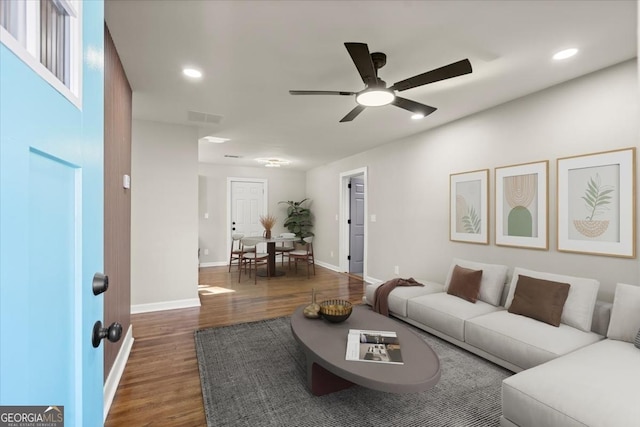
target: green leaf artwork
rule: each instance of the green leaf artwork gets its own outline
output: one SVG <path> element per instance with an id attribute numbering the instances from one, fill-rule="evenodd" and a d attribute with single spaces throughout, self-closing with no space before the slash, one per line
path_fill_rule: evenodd
<path id="1" fill-rule="evenodd" d="M 607 205 L 611 204 L 612 195 L 611 194 L 614 190 L 613 186 L 607 185 L 602 185 L 599 174 L 595 174 L 595 179 L 592 177 L 589 178 L 585 195 L 581 197 L 585 202 L 588 214 L 586 218 L 587 220 L 592 221 L 596 215 L 601 215 L 610 208 Z"/>
<path id="2" fill-rule="evenodd" d="M 467 211 L 467 212 L 462 218 L 462 222 L 464 226 L 466 232 L 472 234 L 480 234 L 481 220 L 479 214 L 475 210 L 473 206 L 470 206 Z"/>

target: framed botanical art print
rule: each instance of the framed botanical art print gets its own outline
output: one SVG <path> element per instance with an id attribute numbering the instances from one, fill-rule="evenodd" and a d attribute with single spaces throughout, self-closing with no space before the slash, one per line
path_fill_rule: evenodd
<path id="1" fill-rule="evenodd" d="M 495 237 L 496 245 L 548 250 L 548 161 L 538 162 L 495 168 Z"/>
<path id="2" fill-rule="evenodd" d="M 635 163 L 636 151 L 634 147 L 620 150 L 557 159 L 557 192 L 558 250 L 562 251 L 631 258 L 635 258 Z"/>
<path id="3" fill-rule="evenodd" d="M 488 244 L 488 181 L 489 169 L 485 169 L 477 171 L 453 174 L 450 175 L 450 240 L 471 243 Z"/>

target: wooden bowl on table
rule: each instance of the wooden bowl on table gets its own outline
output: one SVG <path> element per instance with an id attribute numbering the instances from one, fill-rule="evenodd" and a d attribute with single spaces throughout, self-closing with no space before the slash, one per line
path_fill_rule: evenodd
<path id="1" fill-rule="evenodd" d="M 327 320 L 332 323 L 339 323 L 344 321 L 349 318 L 352 312 L 352 305 L 349 301 L 338 299 L 331 299 L 320 302 L 320 314 Z"/>

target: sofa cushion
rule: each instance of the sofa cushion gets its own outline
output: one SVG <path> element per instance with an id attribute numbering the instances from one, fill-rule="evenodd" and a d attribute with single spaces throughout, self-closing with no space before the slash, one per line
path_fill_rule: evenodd
<path id="1" fill-rule="evenodd" d="M 456 265 L 452 274 L 452 278 L 447 290 L 448 294 L 456 296 L 473 303 L 477 301 L 480 289 L 482 275 L 483 271 L 481 270 L 473 270 L 464 268 Z"/>
<path id="2" fill-rule="evenodd" d="M 407 317 L 407 300 L 414 297 L 434 293 L 438 293 L 443 291 L 443 285 L 441 284 L 421 279 L 415 279 L 425 286 L 405 286 L 395 288 L 390 294 L 388 300 L 390 314 L 396 314 L 403 317 Z M 382 283 L 377 284 L 370 284 L 365 287 L 365 300 L 369 305 L 373 305 L 374 301 L 375 291 Z"/>
<path id="3" fill-rule="evenodd" d="M 635 347 L 639 348 L 640 350 L 640 330 L 638 330 L 638 332 L 635 338 L 634 343 Z"/>
<path id="4" fill-rule="evenodd" d="M 523 275 L 535 278 L 570 284 L 569 293 L 562 312 L 561 323 L 577 328 L 585 332 L 590 332 L 592 319 L 599 286 L 599 282 L 596 280 L 529 270 L 517 267 L 514 271 L 505 305 L 507 309 L 509 308 L 515 292 L 517 282 L 520 275 Z"/>
<path id="5" fill-rule="evenodd" d="M 579 426 L 626 427 L 637 424 L 640 419 L 640 405 L 638 405 L 638 384 L 640 384 L 640 352 L 630 343 L 611 340 L 604 340 L 550 362 L 514 375 L 504 380 L 502 387 L 502 400 L 503 416 L 518 426 L 570 427 Z"/>
<path id="6" fill-rule="evenodd" d="M 496 306 L 500 305 L 500 300 L 503 289 L 506 282 L 508 267 L 503 265 L 481 263 L 454 258 L 449 270 L 445 283 L 445 292 L 450 284 L 454 269 L 456 265 L 464 268 L 483 271 L 479 296 L 478 299 L 485 302 Z"/>
<path id="7" fill-rule="evenodd" d="M 522 315 L 544 322 L 556 327 L 559 326 L 563 308 L 569 292 L 570 285 L 566 283 L 562 283 L 528 277 L 520 274 L 517 284 L 513 300 L 508 310 L 510 313 Z"/>
<path id="8" fill-rule="evenodd" d="M 608 338 L 630 342 L 634 342 L 635 337 L 640 327 L 640 287 L 626 284 L 618 283 L 616 286 L 613 305 L 611 314 L 611 318 L 607 335 Z"/>
<path id="9" fill-rule="evenodd" d="M 464 341 L 464 326 L 465 320 L 473 318 L 480 315 L 504 309 L 484 302 L 479 300 L 474 304 L 452 295 L 442 292 L 413 298 L 408 301 L 407 308 L 408 317 L 413 320 L 445 334 L 460 341 Z"/>
<path id="10" fill-rule="evenodd" d="M 467 320 L 465 324 L 465 342 L 484 351 L 509 362 L 523 369 L 528 369 L 585 346 L 599 341 L 603 337 L 591 332 L 584 332 L 564 324 L 557 327 L 526 317 L 512 314 L 504 310 Z"/>

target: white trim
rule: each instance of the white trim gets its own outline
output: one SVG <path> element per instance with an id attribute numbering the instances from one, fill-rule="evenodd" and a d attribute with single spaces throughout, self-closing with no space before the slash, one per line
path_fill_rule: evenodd
<path id="1" fill-rule="evenodd" d="M 326 263 L 321 261 L 315 260 L 315 264 L 317 265 L 328 269 L 339 273 L 343 273 L 343 271 L 341 271 L 339 266 L 334 265 Z"/>
<path id="2" fill-rule="evenodd" d="M 383 280 L 382 280 L 368 276 L 366 276 L 364 281 L 368 284 L 377 285 L 383 283 Z"/>
<path id="3" fill-rule="evenodd" d="M 200 298 L 191 298 L 193 299 L 188 299 L 168 301 L 153 303 L 131 305 L 131 314 L 135 314 L 151 312 L 185 308 L 200 307 Z"/>
<path id="4" fill-rule="evenodd" d="M 131 324 L 125 336 L 120 349 L 109 374 L 105 382 L 103 390 L 103 422 L 106 421 L 112 403 L 130 354 L 134 341 L 132 330 L 133 328 Z"/>
<path id="5" fill-rule="evenodd" d="M 367 166 L 360 168 L 340 173 L 339 190 L 339 246 L 338 255 L 339 265 L 342 272 L 348 272 L 349 268 L 347 256 L 349 252 L 349 231 L 347 226 L 347 220 L 350 214 L 349 209 L 350 204 L 348 186 L 351 177 L 362 176 L 365 186 L 364 195 L 365 193 L 364 214 L 365 218 L 364 229 L 364 254 L 363 277 L 367 277 L 368 267 L 368 238 L 369 234 L 368 229 L 369 218 L 368 213 L 368 187 Z"/>
<path id="6" fill-rule="evenodd" d="M 25 45 L 16 39 L 4 28 L 0 26 L 0 43 L 3 44 L 38 75 L 80 110 L 82 109 L 82 26 L 79 18 L 70 17 L 70 76 L 70 88 L 66 86 L 45 66 L 40 62 L 39 43 L 40 43 L 39 26 L 34 31 L 34 18 L 39 24 L 39 7 L 37 2 L 27 2 L 27 25 Z M 82 16 L 81 4 L 78 2 L 78 15 Z"/>
<path id="7" fill-rule="evenodd" d="M 219 261 L 215 262 L 207 262 L 199 263 L 199 267 L 212 267 L 225 266 L 229 266 L 228 261 Z"/>
<path id="8" fill-rule="evenodd" d="M 227 245 L 226 246 L 226 251 L 230 250 L 232 242 L 231 217 L 231 182 L 251 182 L 262 183 L 264 191 L 263 200 L 263 212 L 268 214 L 268 179 L 264 178 L 249 178 L 227 177 L 227 218 L 225 227 L 229 227 L 228 231 L 226 238 Z"/>

